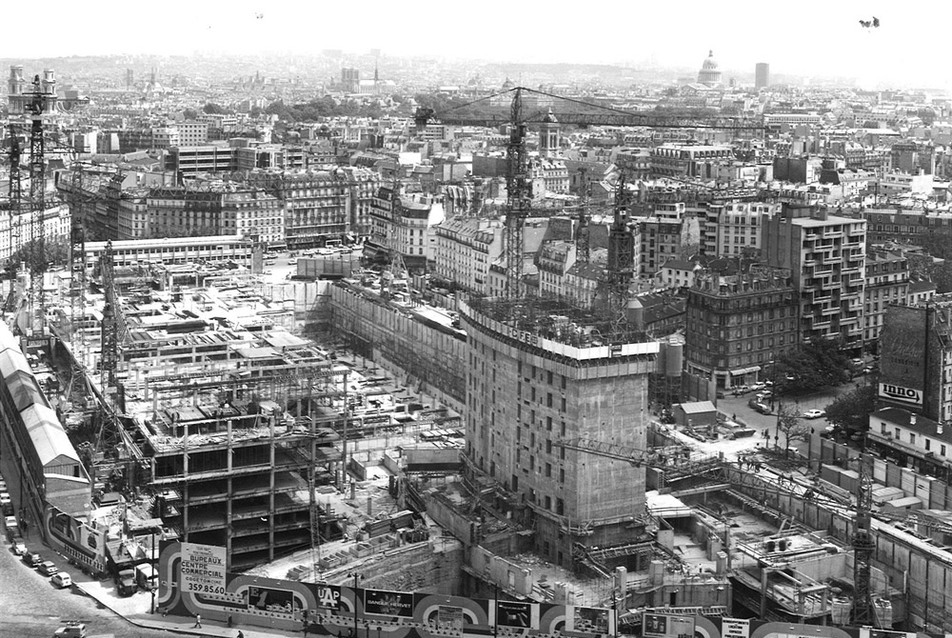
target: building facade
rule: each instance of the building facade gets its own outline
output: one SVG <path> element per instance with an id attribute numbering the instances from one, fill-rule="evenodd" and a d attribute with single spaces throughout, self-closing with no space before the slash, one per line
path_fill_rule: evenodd
<path id="1" fill-rule="evenodd" d="M 744 255 L 759 254 L 761 247 L 761 237 L 763 218 L 775 215 L 780 211 L 780 204 L 745 202 L 711 204 L 706 210 L 702 229 L 701 252 L 706 255 L 728 258 Z"/>
<path id="2" fill-rule="evenodd" d="M 880 342 L 880 373 L 878 395 L 882 403 L 912 411 L 935 421 L 947 424 L 952 420 L 952 298 L 948 295 L 937 295 L 923 305 L 892 305 L 886 308 Z"/>
<path id="3" fill-rule="evenodd" d="M 556 445 L 566 439 L 587 438 L 644 449 L 646 440 L 648 375 L 654 370 L 658 343 L 628 343 L 620 346 L 614 355 L 609 347 L 574 347 L 529 333 L 516 331 L 481 310 L 463 303 L 459 311 L 468 337 L 466 406 L 464 411 L 466 430 L 465 466 L 469 474 L 496 483 L 510 498 L 514 517 L 533 527 L 537 553 L 563 567 L 570 566 L 575 543 L 589 547 L 617 545 L 629 541 L 645 502 L 645 469 Z"/>
<path id="4" fill-rule="evenodd" d="M 865 276 L 866 277 L 864 307 L 864 334 L 865 348 L 869 351 L 877 351 L 879 339 L 887 306 L 894 304 L 906 304 L 909 290 L 909 270 L 908 261 L 901 253 L 873 250 L 867 254 Z"/>
<path id="5" fill-rule="evenodd" d="M 716 390 L 725 390 L 752 382 L 764 376 L 765 368 L 785 352 L 797 345 L 799 303 L 796 289 L 788 271 L 773 271 L 767 270 L 726 277 L 708 273 L 697 276 L 687 296 L 684 351 L 686 372 L 708 380 Z"/>
<path id="6" fill-rule="evenodd" d="M 502 223 L 496 220 L 465 218 L 451 218 L 435 227 L 436 243 L 434 272 L 438 277 L 455 283 L 470 291 L 480 294 L 488 294 L 488 281 L 490 265 L 501 255 L 502 245 Z"/>
<path id="7" fill-rule="evenodd" d="M 666 143 L 651 149 L 649 154 L 650 172 L 652 177 L 682 177 L 713 178 L 716 173 L 716 167 L 722 163 L 731 161 L 734 157 L 733 151 L 730 146 L 673 143 Z"/>
<path id="8" fill-rule="evenodd" d="M 770 267 L 790 270 L 799 298 L 799 341 L 806 342 L 821 339 L 841 339 L 844 347 L 857 353 L 861 351 L 864 331 L 863 312 L 865 282 L 866 224 L 864 220 L 834 216 L 810 206 L 784 206 L 781 214 L 766 219 L 763 228 L 762 254 Z"/>

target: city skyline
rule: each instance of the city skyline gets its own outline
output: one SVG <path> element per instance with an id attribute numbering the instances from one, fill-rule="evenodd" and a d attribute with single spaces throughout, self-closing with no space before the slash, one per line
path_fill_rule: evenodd
<path id="1" fill-rule="evenodd" d="M 4 58 L 51 58 L 76 55 L 145 54 L 185 55 L 277 53 L 316 54 L 328 48 L 363 54 L 377 48 L 386 56 L 425 56 L 449 59 L 541 63 L 593 63 L 697 69 L 711 50 L 728 80 L 731 73 L 752 75 L 755 62 L 769 62 L 773 76 L 852 77 L 866 89 L 891 84 L 950 88 L 950 81 L 933 73 L 931 66 L 894 53 L 896 38 L 915 40 L 917 60 L 941 60 L 942 27 L 952 10 L 944 6 L 929 7 L 931 19 L 913 11 L 899 12 L 883 1 L 834 3 L 804 2 L 794 10 L 764 10 L 760 4 L 742 1 L 727 12 L 718 5 L 693 1 L 680 4 L 676 14 L 663 4 L 610 4 L 579 24 L 571 15 L 540 2 L 505 4 L 499 0 L 482 1 L 477 9 L 430 6 L 397 11 L 377 0 L 363 3 L 358 13 L 349 5 L 300 5 L 287 2 L 263 3 L 258 0 L 239 0 L 228 5 L 227 11 L 218 3 L 189 4 L 176 0 L 164 4 L 162 10 L 135 17 L 117 0 L 98 0 L 80 5 L 54 0 L 46 6 L 41 38 L 35 29 L 10 30 L 0 54 Z M 10 25 L 27 25 L 37 18 L 25 4 L 6 8 Z M 127 37 L 130 22 L 146 18 L 151 25 L 148 37 Z M 859 22 L 878 16 L 880 27 L 864 27 Z"/>

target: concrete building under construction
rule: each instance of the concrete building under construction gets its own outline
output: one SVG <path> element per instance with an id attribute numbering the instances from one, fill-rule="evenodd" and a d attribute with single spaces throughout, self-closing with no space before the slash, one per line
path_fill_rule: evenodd
<path id="1" fill-rule="evenodd" d="M 461 304 L 462 325 L 469 337 L 466 425 L 468 468 L 477 483 L 483 479 L 494 484 L 516 516 L 536 528 L 536 551 L 559 565 L 570 565 L 574 545 L 607 546 L 630 542 L 643 518 L 645 499 L 645 469 L 630 464 L 570 449 L 559 444 L 567 440 L 586 439 L 619 444 L 643 450 L 646 446 L 646 404 L 648 376 L 654 369 L 658 343 L 637 341 L 613 343 L 601 339 L 592 317 L 566 307 L 533 306 L 540 314 L 512 319 L 515 302 Z"/>

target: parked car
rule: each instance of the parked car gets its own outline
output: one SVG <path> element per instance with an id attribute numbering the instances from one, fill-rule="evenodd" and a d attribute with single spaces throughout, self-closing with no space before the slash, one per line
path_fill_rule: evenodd
<path id="1" fill-rule="evenodd" d="M 23 542 L 19 540 L 15 540 L 12 544 L 11 548 L 14 554 L 18 556 L 22 556 L 28 551 L 26 546 Z"/>
<path id="2" fill-rule="evenodd" d="M 57 629 L 53 634 L 53 638 L 86 638 L 87 634 L 86 629 L 86 625 L 83 623 L 71 623 Z"/>
<path id="3" fill-rule="evenodd" d="M 750 384 L 750 389 L 754 391 L 758 391 L 764 389 L 766 386 L 766 384 L 762 382 L 757 382 L 751 385 Z"/>
<path id="4" fill-rule="evenodd" d="M 33 568 L 38 567 L 43 561 L 42 557 L 37 553 L 28 551 L 23 554 L 22 561 L 26 564 Z"/>
<path id="5" fill-rule="evenodd" d="M 757 403 L 754 408 L 759 412 L 764 415 L 771 414 L 771 410 L 770 406 L 764 403 Z"/>
<path id="6" fill-rule="evenodd" d="M 37 570 L 44 576 L 52 576 L 57 573 L 58 573 L 58 569 L 52 561 L 43 561 L 37 566 Z"/>
<path id="7" fill-rule="evenodd" d="M 816 419 L 825 416 L 825 411 L 818 409 L 811 409 L 806 411 L 802 414 L 803 418 L 810 419 Z"/>
<path id="8" fill-rule="evenodd" d="M 72 583 L 71 577 L 69 574 L 62 572 L 58 572 L 52 576 L 51 583 L 52 581 L 53 585 L 61 589 L 71 587 Z"/>

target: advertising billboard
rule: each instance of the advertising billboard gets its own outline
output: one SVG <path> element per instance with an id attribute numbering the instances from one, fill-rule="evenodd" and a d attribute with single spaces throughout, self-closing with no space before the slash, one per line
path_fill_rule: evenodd
<path id="1" fill-rule="evenodd" d="M 647 638 L 693 638 L 695 627 L 695 616 L 659 614 L 646 612 L 643 615 L 643 635 Z"/>
<path id="2" fill-rule="evenodd" d="M 180 576 L 180 585 L 183 591 L 198 594 L 224 594 L 226 590 L 226 548 L 222 547 L 183 542 L 181 545 L 182 557 Z"/>
<path id="3" fill-rule="evenodd" d="M 879 383 L 878 395 L 882 398 L 901 403 L 912 405 L 923 406 L 923 394 L 920 390 L 887 383 Z"/>
<path id="4" fill-rule="evenodd" d="M 881 371 L 878 395 L 887 401 L 910 405 L 922 405 L 923 399 L 927 336 L 926 323 L 927 318 L 925 309 L 900 306 L 889 306 L 886 310 L 880 341 L 881 357 L 880 365 Z"/>
<path id="5" fill-rule="evenodd" d="M 414 601 L 412 593 L 377 590 L 364 590 L 365 613 L 370 614 L 405 617 L 413 617 Z"/>
<path id="6" fill-rule="evenodd" d="M 524 628 L 531 628 L 532 608 L 531 603 L 498 600 L 496 606 L 497 625 Z"/>

